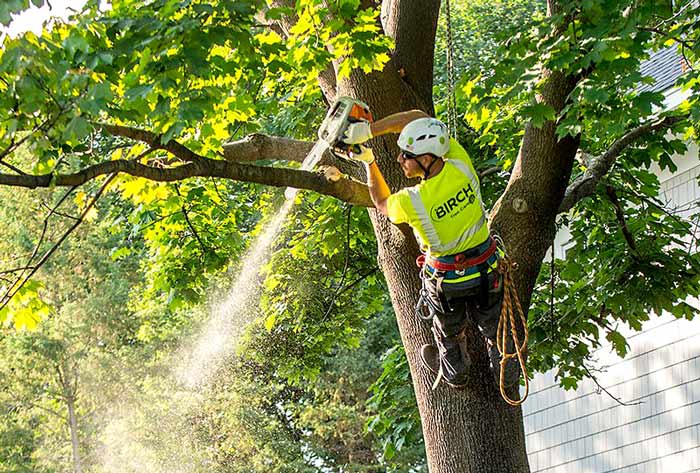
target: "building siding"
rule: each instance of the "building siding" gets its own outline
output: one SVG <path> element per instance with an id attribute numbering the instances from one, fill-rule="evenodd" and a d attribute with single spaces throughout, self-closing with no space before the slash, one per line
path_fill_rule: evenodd
<path id="1" fill-rule="evenodd" d="M 527 447 L 532 473 L 700 473 L 700 320 L 689 321 L 664 314 L 659 317 L 652 315 L 643 332 L 626 331 L 630 348 L 628 356 L 620 361 L 608 344 L 596 351 L 597 366 L 604 367 L 596 376 L 598 381 L 610 394 L 606 394 L 591 380 L 583 381 L 577 390 L 566 391 L 559 387 L 552 372 L 536 376 L 531 385 L 531 393 L 523 409 Z M 700 170 L 697 147 L 692 147 L 687 155 L 679 159 L 681 172 L 675 175 L 660 173 L 662 192 L 661 199 L 678 215 L 687 217 L 696 212 L 700 196 L 698 181 Z M 559 257 L 564 251 L 560 247 L 554 251 Z M 611 395 L 626 403 L 621 406 Z M 559 238 L 560 244 L 565 244 L 566 238 Z M 699 301 L 690 301 L 697 308 Z"/>

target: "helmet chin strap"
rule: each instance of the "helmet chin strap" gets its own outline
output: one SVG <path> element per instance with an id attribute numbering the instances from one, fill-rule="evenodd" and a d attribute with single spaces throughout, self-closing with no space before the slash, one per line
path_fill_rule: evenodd
<path id="1" fill-rule="evenodd" d="M 427 168 L 417 159 L 416 158 L 416 162 L 424 173 L 423 178 L 421 179 L 425 180 L 429 178 L 430 170 L 433 166 L 438 160 L 439 158 L 431 154 L 432 160 L 430 163 L 427 167 Z"/>

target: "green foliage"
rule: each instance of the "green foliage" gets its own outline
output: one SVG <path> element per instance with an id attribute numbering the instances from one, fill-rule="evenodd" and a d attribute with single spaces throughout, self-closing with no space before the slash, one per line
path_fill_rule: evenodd
<path id="1" fill-rule="evenodd" d="M 585 161 L 605 152 L 615 140 L 642 123 L 677 114 L 689 114 L 690 118 L 674 125 L 673 134 L 653 133 L 641 137 L 617 159 L 616 167 L 599 188 L 595 199 L 582 202 L 560 223 L 570 225 L 573 246 L 568 249 L 566 261 L 556 261 L 555 307 L 551 308 L 550 266 L 543 266 L 530 311 L 532 342 L 529 361 L 536 372 L 556 368 L 562 385 L 574 388 L 591 364 L 591 353 L 606 339 L 622 357 L 626 354 L 627 344 L 618 327 L 623 323 L 638 331 L 651 312 L 667 310 L 678 316 L 692 317 L 693 312 L 684 299 L 697 294 L 698 262 L 696 255 L 688 252 L 687 239 L 693 223 L 668 214 L 664 204 L 658 200 L 658 182 L 646 169 L 653 165 L 674 171 L 672 155 L 685 152 L 687 140 L 696 138 L 699 83 L 696 69 L 691 69 L 677 81 L 690 95 L 676 110 L 663 111 L 663 93 L 640 90 L 639 86 L 650 82 L 640 72 L 640 63 L 661 47 L 677 47 L 692 67 L 697 61 L 698 46 L 696 26 L 700 11 L 696 5 L 678 5 L 672 10 L 668 2 L 605 2 L 595 1 L 569 2 L 557 16 L 544 17 L 542 8 L 516 3 L 512 14 L 504 15 L 500 5 L 471 4 L 453 14 L 453 26 L 467 25 L 466 44 L 479 45 L 481 31 L 491 31 L 485 53 L 459 56 L 457 67 L 463 70 L 457 94 L 458 104 L 470 129 L 462 133 L 462 139 L 470 144 L 470 153 L 486 159 L 481 166 L 497 165 L 507 171 L 512 167 L 520 147 L 525 126 L 543 127 L 555 123 L 558 137 L 578 136 Z M 541 72 L 546 71 L 579 79 L 561 112 L 542 103 L 538 97 L 546 85 Z M 622 233 L 615 206 L 605 194 L 609 185 L 617 190 L 620 206 L 637 247 L 633 251 Z M 498 196 L 503 188 L 487 179 L 485 194 Z M 574 169 L 574 178 L 585 171 L 589 160 Z M 504 16 L 509 19 L 502 28 L 498 21 Z M 435 74 L 443 74 L 441 64 Z"/>
<path id="2" fill-rule="evenodd" d="M 104 207 L 98 205 L 98 214 L 90 227 L 80 227 L 42 267 L 35 278 L 24 286 L 30 292 L 40 287 L 42 299 L 34 298 L 27 303 L 27 316 L 33 319 L 42 315 L 43 308 L 29 312 L 33 305 L 51 303 L 51 312 L 31 331 L 3 327 L 0 331 L 0 407 L 3 412 L 3 421 L 0 425 L 0 458 L 6 471 L 28 471 L 51 472 L 69 469 L 72 454 L 70 436 L 66 423 L 68 400 L 72 399 L 78 420 L 78 434 L 81 456 L 97 448 L 97 431 L 102 421 L 97 408 L 123 393 L 123 354 L 135 345 L 136 321 L 128 317 L 126 309 L 131 287 L 139 281 L 138 261 L 139 249 L 135 243 L 132 260 L 112 261 L 109 256 L 110 249 L 123 243 L 127 236 L 125 232 L 111 233 L 109 225 L 102 220 L 107 213 Z M 9 231 L 0 245 L 0 265 L 4 268 L 23 265 L 41 236 L 42 217 L 66 191 L 60 190 L 43 191 L 39 193 L 13 195 L 10 189 L 1 189 L 1 198 L 12 205 L 4 206 L 0 219 Z M 48 220 L 47 240 L 63 231 L 71 220 L 57 217 Z M 69 199 L 62 208 L 62 215 L 76 213 L 80 206 Z M 14 312 L 13 319 L 15 325 L 19 324 L 21 314 Z M 39 247 L 44 250 L 54 241 L 47 241 Z M 24 299 L 12 298 L 10 306 Z"/>
<path id="3" fill-rule="evenodd" d="M 23 329 L 34 330 L 39 322 L 50 313 L 50 307 L 40 296 L 40 292 L 43 288 L 43 284 L 37 281 L 29 281 L 17 290 L 14 296 L 4 308 L 0 309 L 0 321 L 9 324 L 13 324 L 16 329 Z M 4 285 L 1 289 L 3 293 L 11 288 Z"/>
<path id="4" fill-rule="evenodd" d="M 624 0 L 613 4 L 597 1 L 569 2 L 558 15 L 546 18 L 537 12 L 517 26 L 517 32 L 510 30 L 510 37 L 499 44 L 492 56 L 483 57 L 479 68 L 471 68 L 462 79 L 458 96 L 460 107 L 466 110 L 465 119 L 478 133 L 478 142 L 485 150 L 495 153 L 504 169 L 510 168 L 519 149 L 522 131 L 527 122 L 537 127 L 556 120 L 558 137 L 581 135 L 581 150 L 592 155 L 600 153 L 628 130 L 648 120 L 662 104 L 663 94 L 639 90 L 639 85 L 650 81 L 640 73 L 640 63 L 653 51 L 669 44 L 669 37 L 653 32 L 657 24 L 667 25 L 672 31 L 678 28 L 688 31 L 688 24 L 695 23 L 698 17 L 698 9 L 679 7 L 677 12 L 671 11 L 666 2 L 638 4 Z M 546 68 L 552 73 L 580 78 L 562 110 L 558 112 L 539 102 L 536 97 L 546 83 L 539 73 Z M 693 96 L 680 108 L 687 111 L 697 109 L 697 96 Z M 685 76 L 679 83 L 691 82 L 694 72 Z M 692 63 L 694 57 L 688 50 L 686 55 Z M 611 13 L 599 15 L 603 8 Z M 690 123 L 685 122 L 683 128 L 687 129 Z"/>
<path id="5" fill-rule="evenodd" d="M 587 367 L 593 367 L 592 354 L 606 339 L 621 358 L 628 350 L 627 341 L 620 331 L 622 324 L 638 332 L 650 317 L 666 311 L 677 317 L 693 318 L 697 311 L 686 301 L 690 297 L 697 297 L 700 293 L 700 254 L 693 252 L 692 223 L 700 214 L 696 214 L 689 220 L 669 212 L 658 198 L 659 186 L 657 178 L 649 172 L 632 168 L 622 169 L 610 176 L 606 185 L 613 186 L 624 201 L 624 223 L 632 238 L 631 243 L 625 236 L 615 206 L 604 190 L 594 198 L 583 202 L 567 221 L 572 234 L 565 261 L 557 260 L 555 269 L 554 306 L 550 307 L 551 287 L 551 267 L 544 265 L 529 318 L 532 346 L 529 362 L 538 372 L 557 367 L 557 375 L 564 387 L 573 389 L 583 377 L 588 376 Z"/>
<path id="6" fill-rule="evenodd" d="M 170 308 L 175 309 L 182 305 L 200 302 L 208 289 L 210 277 L 225 268 L 241 254 L 245 240 L 244 233 L 252 228 L 260 215 L 255 206 L 259 187 L 243 183 L 217 182 L 213 180 L 193 179 L 182 184 L 155 183 L 146 180 L 126 177 L 119 180 L 118 185 L 122 195 L 130 199 L 133 206 L 127 215 L 121 210 L 114 213 L 114 228 L 127 228 L 132 238 L 142 236 L 148 250 L 147 277 L 148 285 L 145 289 L 149 297 L 167 301 Z"/>
<path id="7" fill-rule="evenodd" d="M 0 25 L 8 26 L 12 19 L 12 15 L 20 12 L 29 8 L 30 4 L 36 7 L 41 7 L 46 3 L 45 0 L 21 0 L 7 0 L 0 4 Z"/>
<path id="8" fill-rule="evenodd" d="M 306 196 L 291 217 L 262 278 L 264 294 L 260 307 L 250 307 L 251 323 L 236 358 L 229 361 L 212 386 L 194 395 L 165 375 L 177 361 L 173 349 L 207 316 L 206 293 L 227 281 L 226 268 L 233 267 L 277 197 L 259 186 L 195 178 L 179 184 L 151 182 L 120 176 L 100 207 L 87 217 L 94 234 L 84 227 L 1 314 L 0 321 L 30 327 L 43 312 L 45 320 L 33 333 L 5 329 L 0 336 L 2 386 L 0 405 L 10 413 L 0 429 L 0 456 L 19 466 L 32 461 L 31 472 L 64 470 L 70 454 L 57 421 L 43 411 L 62 407 L 55 380 L 45 375 L 60 360 L 89 388 L 79 404 L 84 451 L 116 448 L 119 471 L 141 471 L 129 461 L 144 461 L 150 471 L 171 471 L 184 465 L 207 464 L 207 471 L 425 471 L 418 418 L 405 356 L 400 348 L 384 284 L 376 270 L 374 235 L 366 213 L 318 196 Z M 339 59 L 339 76 L 383 68 L 393 46 L 378 30 L 378 9 L 363 9 L 357 0 L 326 3 L 306 0 L 255 15 L 266 7 L 258 1 L 115 0 L 105 13 L 92 0 L 72 24 L 57 23 L 51 30 L 6 40 L 0 54 L 0 148 L 5 163 L 38 173 L 71 172 L 108 159 L 128 159 L 156 167 L 181 165 L 163 152 L 104 135 L 94 122 L 130 125 L 159 133 L 163 144 L 176 139 L 207 158 L 220 159 L 221 143 L 257 131 L 309 139 L 326 111 L 316 83 L 317 74 Z M 559 15 L 545 19 L 543 2 L 533 0 L 479 1 L 456 5 L 454 16 L 459 108 L 467 125 L 458 130 L 481 171 L 496 165 L 503 171 L 484 181 L 489 204 L 502 192 L 526 126 L 555 127 L 559 136 L 580 136 L 583 153 L 597 156 L 629 129 L 655 117 L 662 94 L 638 91 L 640 64 L 650 50 L 676 44 L 694 67 L 678 83 L 691 94 L 676 112 L 690 115 L 672 131 L 685 140 L 697 137 L 699 77 L 697 72 L 699 7 L 690 3 L 671 10 L 667 1 L 570 1 Z M 656 133 L 636 142 L 621 158 L 594 198 L 579 204 L 568 217 L 573 239 L 566 261 L 556 261 L 555 313 L 549 309 L 549 268 L 544 267 L 530 315 L 533 342 L 530 361 L 536 370 L 558 368 L 562 385 L 572 388 L 583 375 L 591 353 L 605 339 L 623 356 L 627 348 L 621 325 L 638 329 L 652 311 L 692 317 L 684 298 L 698 293 L 698 258 L 683 245 L 691 227 L 663 210 L 655 178 L 642 169 L 652 164 L 673 170 L 672 154 L 683 150 L 685 141 Z M 5 198 L 0 218 L 8 235 L 0 247 L 7 268 L 37 245 L 40 222 L 28 223 L 45 197 L 51 207 L 62 193 L 47 192 L 19 205 L 11 194 Z M 538 101 L 542 70 L 581 78 L 561 112 Z M 441 24 L 435 96 L 445 98 L 444 30 Z M 285 39 L 262 24 L 290 14 L 299 20 Z M 616 206 L 606 195 L 607 185 L 616 188 L 634 246 L 623 236 Z M 83 210 L 95 185 L 76 190 L 63 212 Z M 0 4 L 0 23 L 28 5 L 27 0 L 14 0 Z M 116 407 L 102 417 L 87 415 L 100 400 Z M 124 421 L 117 410 L 122 406 L 146 406 Z M 181 418 L 162 418 L 169 406 L 175 406 Z M 198 449 L 181 442 L 195 432 Z M 31 154 L 16 153 L 20 141 Z M 70 222 L 56 223 L 58 235 Z"/>
<path id="9" fill-rule="evenodd" d="M 365 212 L 346 207 L 331 199 L 318 196 L 309 196 L 293 213 L 285 230 L 285 246 L 278 248 L 268 264 L 261 307 L 265 317 L 264 326 L 274 355 L 263 347 L 257 353 L 263 359 L 273 356 L 280 362 L 279 373 L 293 383 L 302 379 L 315 377 L 319 372 L 323 358 L 341 345 L 357 346 L 363 322 L 383 308 L 381 293 L 384 284 L 376 275 L 377 267 L 371 252 L 375 245 L 368 216 Z M 297 351 L 303 346 L 304 357 L 300 357 Z"/>
<path id="10" fill-rule="evenodd" d="M 367 403 L 373 414 L 367 425 L 368 430 L 382 439 L 383 449 L 383 460 L 388 471 L 395 472 L 422 471 L 426 469 L 424 462 L 424 447 L 419 414 L 415 408 L 416 401 L 407 360 L 402 345 L 396 345 L 386 351 L 382 359 L 383 372 L 370 388 L 371 395 Z"/>
<path id="11" fill-rule="evenodd" d="M 73 25 L 58 23 L 38 37 L 31 33 L 5 41 L 0 58 L 0 109 L 0 149 L 11 149 L 18 136 L 29 134 L 26 140 L 37 159 L 36 169 L 52 169 L 57 159 L 76 151 L 85 151 L 98 136 L 93 129 L 94 122 L 107 120 L 113 123 L 136 125 L 161 134 L 163 144 L 176 137 L 194 151 L 216 159 L 222 143 L 237 135 L 243 124 L 247 133 L 265 126 L 264 118 L 278 111 L 280 104 L 318 100 L 315 76 L 334 60 L 339 60 L 342 74 L 358 68 L 366 72 L 382 67 L 388 60 L 389 40 L 378 32 L 377 20 L 378 9 L 360 9 L 357 2 L 342 2 L 329 6 L 313 1 L 298 2 L 293 9 L 300 19 L 284 41 L 275 31 L 262 29 L 253 15 L 263 6 L 258 2 L 224 0 L 217 2 L 159 0 L 147 3 L 124 0 L 111 2 L 111 8 L 103 12 L 91 1 Z M 265 13 L 271 18 L 287 13 L 286 9 L 271 8 Z"/>

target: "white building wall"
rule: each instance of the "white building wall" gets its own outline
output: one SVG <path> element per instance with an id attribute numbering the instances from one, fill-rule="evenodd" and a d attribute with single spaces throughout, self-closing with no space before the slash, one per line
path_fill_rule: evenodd
<path id="1" fill-rule="evenodd" d="M 596 351 L 598 366 L 607 368 L 596 375 L 598 382 L 613 395 L 629 405 L 620 405 L 590 380 L 583 382 L 576 391 L 564 391 L 555 380 L 553 372 L 536 376 L 531 385 L 530 396 L 523 407 L 527 447 L 532 472 L 561 473 L 700 473 L 700 319 L 689 321 L 666 314 L 648 321 L 643 332 L 626 332 L 631 352 L 621 361 L 607 345 Z M 678 165 L 678 173 L 658 172 L 663 192 L 662 199 L 683 216 L 689 216 L 700 200 L 698 147 L 692 147 L 686 155 L 675 160 Z M 565 230 L 557 239 L 554 253 L 561 258 L 569 235 Z M 697 309 L 699 301 L 690 301 Z"/>

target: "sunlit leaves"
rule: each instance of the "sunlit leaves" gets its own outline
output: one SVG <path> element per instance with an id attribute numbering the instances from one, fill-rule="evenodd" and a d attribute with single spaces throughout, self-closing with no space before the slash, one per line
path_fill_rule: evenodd
<path id="1" fill-rule="evenodd" d="M 287 228 L 288 236 L 287 244 L 277 250 L 266 269 L 265 290 L 262 301 L 265 322 L 264 327 L 269 333 L 268 338 L 276 345 L 275 359 L 279 358 L 279 372 L 294 382 L 318 375 L 319 361 L 340 344 L 353 345 L 364 321 L 384 308 L 380 294 L 383 286 L 375 275 L 376 269 L 370 250 L 373 246 L 370 226 L 366 213 L 345 209 L 334 200 L 310 195 L 309 200 L 291 216 L 293 220 Z M 304 357 L 283 355 L 293 353 L 303 346 Z"/>
<path id="2" fill-rule="evenodd" d="M 640 64 L 651 52 L 666 46 L 671 35 L 659 34 L 659 30 L 681 28 L 690 23 L 697 24 L 698 12 L 696 8 L 678 7 L 672 12 L 668 3 L 650 1 L 639 4 L 621 0 L 615 5 L 593 0 L 568 3 L 559 15 L 546 19 L 535 16 L 529 19 L 531 28 L 521 28 L 502 42 L 494 59 L 484 64 L 484 56 L 479 56 L 481 64 L 465 76 L 458 99 L 466 110 L 466 120 L 480 131 L 479 142 L 483 148 L 505 160 L 516 155 L 521 140 L 504 138 L 515 136 L 527 120 L 540 127 L 545 121 L 557 121 L 557 136 L 581 136 L 581 149 L 590 154 L 599 153 L 629 129 L 647 120 L 662 107 L 663 94 L 637 89 L 650 80 L 640 73 Z M 579 79 L 562 112 L 545 111 L 535 98 L 543 84 L 543 70 L 557 71 Z M 681 36 L 672 45 L 691 54 L 686 44 L 694 44 L 691 38 L 683 47 Z M 679 82 L 690 81 L 694 73 L 690 71 Z"/>
<path id="3" fill-rule="evenodd" d="M 16 14 L 30 7 L 30 4 L 36 7 L 40 7 L 45 4 L 45 0 L 22 0 L 4 0 L 0 5 L 0 24 L 7 26 L 10 22 L 12 18 L 12 14 Z"/>
<path id="4" fill-rule="evenodd" d="M 22 329 L 35 330 L 39 322 L 43 319 L 48 316 L 51 311 L 51 306 L 44 301 L 41 297 L 40 292 L 43 288 L 43 284 L 38 281 L 29 281 L 20 287 L 14 296 L 4 308 L 0 309 L 0 323 L 12 325 L 18 330 Z M 1 288 L 3 293 L 9 288 L 5 286 Z"/>

